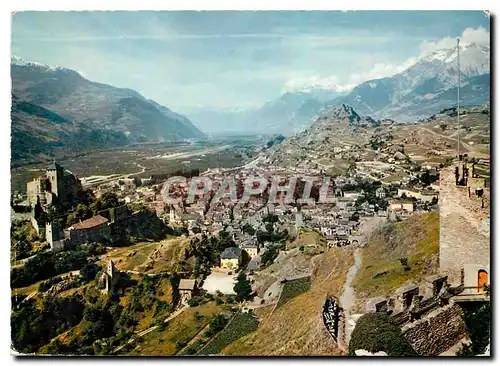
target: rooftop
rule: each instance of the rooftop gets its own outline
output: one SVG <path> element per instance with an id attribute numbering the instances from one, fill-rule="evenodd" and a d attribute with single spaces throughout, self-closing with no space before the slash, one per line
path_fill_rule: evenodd
<path id="1" fill-rule="evenodd" d="M 195 286 L 195 280 L 193 279 L 181 279 L 179 285 L 178 289 L 181 290 L 193 290 Z"/>
<path id="2" fill-rule="evenodd" d="M 388 203 L 393 204 L 411 204 L 414 202 L 411 200 L 400 199 L 398 200 L 392 200 Z"/>
<path id="3" fill-rule="evenodd" d="M 236 247 L 228 247 L 230 248 L 226 248 L 221 254 L 221 259 L 238 259 L 241 255 L 242 251 L 240 248 Z"/>
<path id="4" fill-rule="evenodd" d="M 54 161 L 47 167 L 47 170 L 58 170 L 63 168 L 63 167 Z"/>
<path id="5" fill-rule="evenodd" d="M 70 229 L 79 230 L 84 229 L 88 229 L 100 226 L 108 222 L 108 219 L 100 215 L 96 215 L 91 218 L 75 224 L 70 227 Z"/>

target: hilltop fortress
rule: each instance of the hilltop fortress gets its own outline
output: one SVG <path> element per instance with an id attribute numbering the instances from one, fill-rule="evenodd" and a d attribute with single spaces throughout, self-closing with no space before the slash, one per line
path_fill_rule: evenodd
<path id="1" fill-rule="evenodd" d="M 27 194 L 29 204 L 33 207 L 40 205 L 42 209 L 56 202 L 63 203 L 70 203 L 83 188 L 79 179 L 75 177 L 72 173 L 65 169 L 54 161 L 46 170 L 45 174 L 36 178 L 32 181 L 27 183 Z"/>

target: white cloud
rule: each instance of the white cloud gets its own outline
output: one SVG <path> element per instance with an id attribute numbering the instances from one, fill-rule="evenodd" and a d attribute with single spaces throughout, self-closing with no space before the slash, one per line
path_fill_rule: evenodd
<path id="1" fill-rule="evenodd" d="M 369 71 L 361 73 L 351 74 L 349 78 L 349 82 L 353 84 L 358 84 L 368 80 L 384 78 L 385 77 L 389 77 L 399 73 L 414 65 L 417 61 L 417 59 L 412 57 L 399 64 L 385 63 L 379 63 L 374 65 Z"/>
<path id="2" fill-rule="evenodd" d="M 339 82 L 338 76 L 334 75 L 323 77 L 315 75 L 304 77 L 297 77 L 289 79 L 285 84 L 284 90 L 289 91 L 306 90 L 312 88 L 318 88 L 332 90 L 339 92 L 346 92 L 351 90 L 356 86 L 368 80 L 384 78 L 385 77 L 389 77 L 401 72 L 412 66 L 417 62 L 417 58 L 410 58 L 399 64 L 385 63 L 375 64 L 371 69 L 365 72 L 352 74 L 348 77 L 348 82 L 343 84 Z"/>
<path id="3" fill-rule="evenodd" d="M 285 84 L 285 91 L 294 91 L 307 89 L 314 88 L 318 88 L 336 91 L 339 92 L 345 92 L 350 90 L 357 85 L 351 84 L 340 84 L 337 76 L 335 75 L 323 77 L 316 75 L 304 77 L 296 77 L 288 80 Z"/>
<path id="4" fill-rule="evenodd" d="M 339 79 L 336 75 L 321 77 L 317 75 L 293 78 L 288 80 L 285 85 L 285 90 L 302 90 L 310 88 L 321 88 L 339 91 L 348 91 L 361 83 L 370 80 L 390 77 L 403 71 L 416 64 L 420 58 L 424 57 L 438 50 L 449 49 L 456 47 L 456 38 L 446 37 L 441 39 L 433 41 L 423 41 L 419 47 L 420 53 L 419 57 L 411 57 L 401 63 L 396 64 L 392 63 L 382 63 L 374 64 L 370 70 L 364 72 L 351 74 L 348 78 L 348 82 L 344 84 L 339 84 Z M 460 37 L 461 44 L 465 45 L 474 43 L 485 46 L 490 46 L 490 32 L 481 26 L 477 28 L 466 28 Z"/>
<path id="5" fill-rule="evenodd" d="M 485 46 L 490 46 L 490 32 L 481 26 L 477 28 L 466 28 L 460 37 L 460 43 L 465 45 L 466 44 L 474 43 Z M 447 37 L 434 41 L 423 41 L 420 45 L 420 57 L 424 57 L 436 51 L 444 49 L 451 49 L 456 47 L 456 38 Z"/>

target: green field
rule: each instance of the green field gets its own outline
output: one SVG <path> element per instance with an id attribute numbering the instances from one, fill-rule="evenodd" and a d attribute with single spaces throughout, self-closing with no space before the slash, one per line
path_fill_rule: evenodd
<path id="1" fill-rule="evenodd" d="M 225 328 L 219 333 L 209 342 L 202 348 L 198 351 L 197 355 L 210 355 L 217 354 L 223 350 L 227 346 L 238 339 L 256 330 L 258 326 L 258 322 L 252 313 L 245 313 L 239 312 L 233 316 Z"/>

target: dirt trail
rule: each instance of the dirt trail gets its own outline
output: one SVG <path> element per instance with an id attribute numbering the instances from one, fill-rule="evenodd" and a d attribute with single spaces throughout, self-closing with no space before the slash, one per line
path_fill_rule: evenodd
<path id="1" fill-rule="evenodd" d="M 346 281 L 344 285 L 344 290 L 339 300 L 342 308 L 343 308 L 346 321 L 346 329 L 345 327 L 346 336 L 345 338 L 348 345 L 350 338 L 350 336 L 355 326 L 355 322 L 351 318 L 350 311 L 354 305 L 356 300 L 356 297 L 354 289 L 351 284 L 354 279 L 357 272 L 361 267 L 361 257 L 360 250 L 361 249 L 357 248 L 354 253 L 355 262 L 350 268 L 347 275 Z"/>

